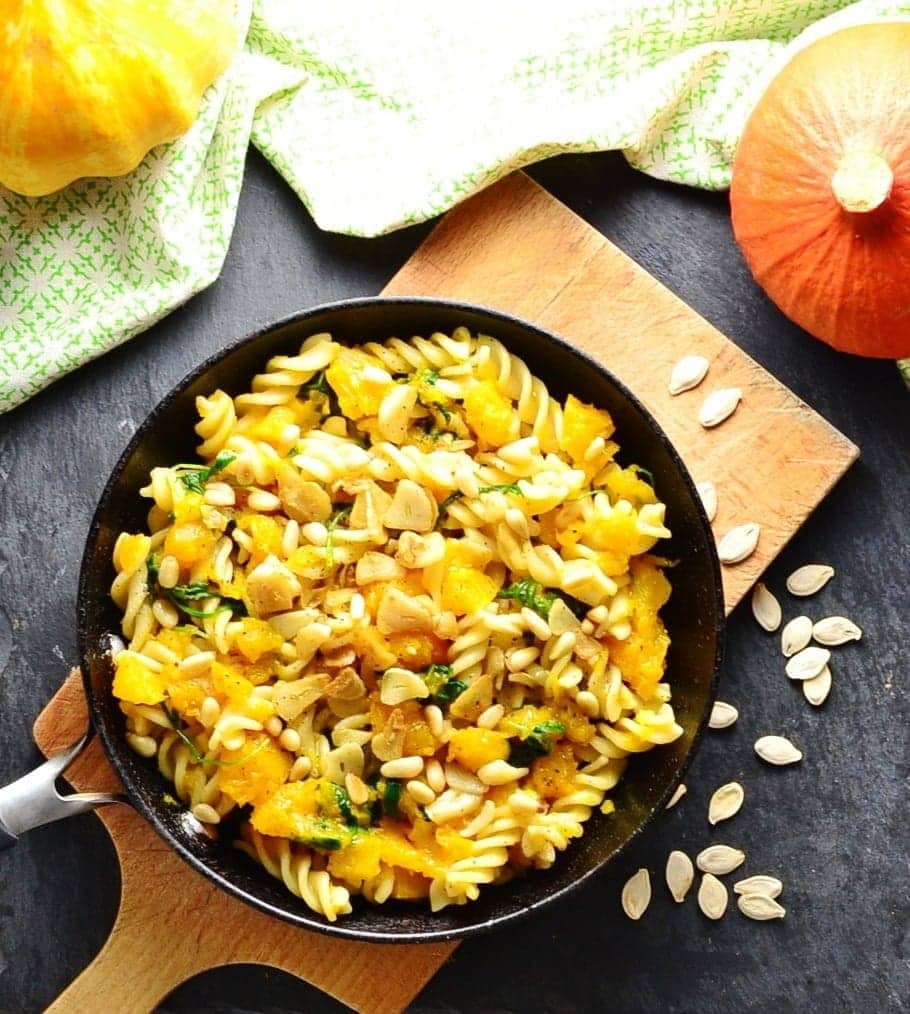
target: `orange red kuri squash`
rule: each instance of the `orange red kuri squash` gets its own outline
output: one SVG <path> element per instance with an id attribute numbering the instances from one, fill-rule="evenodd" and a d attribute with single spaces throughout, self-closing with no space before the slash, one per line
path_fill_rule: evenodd
<path id="1" fill-rule="evenodd" d="M 910 357 L 910 23 L 895 22 L 852 27 L 824 37 L 797 54 L 774 79 L 750 116 L 734 160 L 730 198 L 734 235 L 756 280 L 784 313 L 811 334 L 842 351 L 883 358 Z"/>
<path id="2" fill-rule="evenodd" d="M 232 0 L 0 0 L 0 183 L 21 194 L 36 196 L 50 193 L 83 176 L 117 176 L 133 170 L 151 148 L 184 133 L 195 120 L 202 93 L 229 64 L 237 43 Z"/>

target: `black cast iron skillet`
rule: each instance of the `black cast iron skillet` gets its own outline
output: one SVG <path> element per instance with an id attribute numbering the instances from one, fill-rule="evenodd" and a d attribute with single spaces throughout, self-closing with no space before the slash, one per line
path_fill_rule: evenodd
<path id="1" fill-rule="evenodd" d="M 524 916 L 582 884 L 625 848 L 662 809 L 686 768 L 707 720 L 717 684 L 724 616 L 720 569 L 710 528 L 691 479 L 669 440 L 631 392 L 601 366 L 559 338 L 521 320 L 477 306 L 436 300 L 371 298 L 324 305 L 283 320 L 240 341 L 205 362 L 166 396 L 133 436 L 106 485 L 89 532 L 79 583 L 78 624 L 82 670 L 92 721 L 132 803 L 171 848 L 209 880 L 257 908 L 299 926 L 344 937 L 387 942 L 418 942 L 464 937 Z M 119 614 L 108 593 L 114 575 L 110 558 L 118 532 L 143 530 L 149 502 L 138 495 L 152 467 L 195 459 L 195 397 L 220 387 L 232 395 L 242 392 L 273 354 L 294 354 L 306 337 L 323 330 L 350 344 L 452 330 L 459 325 L 493 336 L 521 358 L 559 400 L 569 393 L 608 409 L 615 421 L 622 462 L 641 464 L 653 472 L 674 538 L 660 551 L 679 563 L 669 572 L 674 591 L 662 613 L 672 640 L 667 677 L 673 688 L 673 706 L 684 733 L 678 741 L 634 758 L 612 797 L 617 811 L 607 818 L 595 813 L 584 832 L 548 871 L 534 871 L 503 886 L 484 889 L 478 901 L 432 914 L 425 903 L 389 902 L 378 907 L 354 898 L 354 912 L 331 924 L 313 912 L 227 840 L 210 840 L 182 809 L 165 800 L 173 791 L 152 762 L 138 757 L 125 743 L 123 717 L 111 693 L 112 667 L 108 648 L 110 635 L 119 631 Z"/>

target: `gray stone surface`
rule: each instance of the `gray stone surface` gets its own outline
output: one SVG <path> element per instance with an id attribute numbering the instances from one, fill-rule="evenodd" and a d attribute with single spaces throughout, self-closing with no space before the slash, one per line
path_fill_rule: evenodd
<path id="1" fill-rule="evenodd" d="M 786 322 L 752 282 L 731 238 L 726 198 L 663 185 L 631 172 L 617 155 L 562 157 L 536 168 L 532 174 L 702 313 L 860 445 L 863 456 L 766 576 L 790 614 L 846 612 L 865 628 L 864 640 L 836 651 L 834 689 L 825 707 L 813 711 L 783 675 L 775 638 L 761 633 L 743 608 L 731 621 L 723 694 L 743 715 L 735 728 L 708 736 L 688 777 L 689 793 L 632 851 L 580 895 L 523 924 L 464 944 L 413 1004 L 418 1012 L 505 1011 L 717 1012 L 906 1010 L 910 987 L 907 962 L 907 668 L 910 472 L 910 400 L 892 364 L 839 356 Z M 424 226 L 371 242 L 321 234 L 284 184 L 258 156 L 251 155 L 232 246 L 220 281 L 153 329 L 0 419 L 0 782 L 9 781 L 37 761 L 29 726 L 75 659 L 75 582 L 87 523 L 104 480 L 132 430 L 170 386 L 224 342 L 293 310 L 333 298 L 375 293 L 427 233 Z M 89 816 L 33 833 L 0 858 L 0 1011 L 38 1012 L 77 974 L 102 944 L 116 913 L 119 874 L 101 824 Z M 677 907 L 661 885 L 663 863 L 670 848 L 697 851 L 714 840 L 746 849 L 745 873 L 770 872 L 784 879 L 785 921 L 757 924 L 732 911 L 718 924 L 701 918 L 691 898 Z M 245 966 L 212 971 L 175 990 L 160 1010 L 244 1012 L 335 1011 L 339 1005 L 283 973 Z M 789 569 L 809 561 L 833 563 L 838 577 L 815 599 L 796 604 L 782 590 Z M 652 870 L 655 898 L 645 918 L 633 925 L 619 911 L 619 886 L 640 864 Z M 805 761 L 791 769 L 769 770 L 751 752 L 755 737 L 771 732 L 787 734 L 805 750 Z M 736 818 L 712 831 L 705 818 L 708 796 L 721 783 L 736 778 L 746 785 L 746 806 Z M 172 932 L 172 926 L 148 926 L 149 935 Z"/>

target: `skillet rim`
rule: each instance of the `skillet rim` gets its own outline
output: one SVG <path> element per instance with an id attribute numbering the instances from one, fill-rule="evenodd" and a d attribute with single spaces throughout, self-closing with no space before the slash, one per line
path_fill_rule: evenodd
<path id="1" fill-rule="evenodd" d="M 693 480 L 683 460 L 657 420 L 625 383 L 590 355 L 561 336 L 514 314 L 464 300 L 419 296 L 365 296 L 320 303 L 268 323 L 220 348 L 176 383 L 161 397 L 134 432 L 113 468 L 100 496 L 89 526 L 79 574 L 77 594 L 78 647 L 83 684 L 93 728 L 99 736 L 107 758 L 118 775 L 133 808 L 150 824 L 158 836 L 187 864 L 229 895 L 293 926 L 341 938 L 388 944 L 426 943 L 465 939 L 522 919 L 579 889 L 583 884 L 617 860 L 650 827 L 684 777 L 700 745 L 719 686 L 726 626 L 722 573 L 711 528 Z M 108 725 L 91 682 L 87 636 L 88 591 L 92 552 L 121 474 L 132 455 L 180 393 L 238 349 L 281 328 L 304 325 L 308 319 L 328 313 L 352 311 L 378 304 L 388 307 L 418 306 L 429 310 L 435 307 L 487 317 L 494 327 L 496 320 L 538 335 L 557 348 L 562 359 L 581 359 L 639 413 L 672 462 L 688 492 L 707 547 L 712 587 L 704 589 L 713 600 L 715 615 L 712 623 L 715 646 L 712 673 L 705 704 L 688 749 L 671 780 L 650 811 L 619 846 L 572 881 L 534 901 L 467 926 L 434 930 L 406 930 L 395 934 L 345 926 L 343 917 L 331 923 L 314 913 L 304 915 L 279 907 L 245 890 L 197 856 L 169 831 L 155 806 L 148 805 L 119 758 L 120 735 Z"/>

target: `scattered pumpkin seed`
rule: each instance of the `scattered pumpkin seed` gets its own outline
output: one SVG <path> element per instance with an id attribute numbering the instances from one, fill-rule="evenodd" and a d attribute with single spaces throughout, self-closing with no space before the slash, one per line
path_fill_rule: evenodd
<path id="1" fill-rule="evenodd" d="M 669 810 L 675 806 L 687 792 L 687 788 L 684 783 L 680 783 L 667 803 L 664 810 Z"/>
<path id="2" fill-rule="evenodd" d="M 817 621 L 812 627 L 812 637 L 820 644 L 828 646 L 838 646 L 853 641 L 859 641 L 862 636 L 862 629 L 848 618 L 840 616 L 830 616 Z"/>
<path id="3" fill-rule="evenodd" d="M 739 895 L 752 894 L 759 894 L 773 899 L 779 896 L 783 889 L 783 884 L 779 879 L 766 875 L 756 875 L 736 882 L 733 887 L 734 893 Z"/>
<path id="4" fill-rule="evenodd" d="M 696 856 L 696 865 L 700 871 L 717 875 L 725 875 L 738 868 L 745 861 L 745 853 L 738 849 L 722 844 L 715 844 L 704 849 Z"/>
<path id="5" fill-rule="evenodd" d="M 786 765 L 798 762 L 803 759 L 803 753 L 790 741 L 784 737 L 772 735 L 759 738 L 754 744 L 754 748 L 759 757 L 769 763 L 776 765 Z"/>
<path id="6" fill-rule="evenodd" d="M 702 878 L 697 897 L 699 907 L 703 914 L 713 920 L 718 920 L 723 917 L 727 907 L 729 895 L 725 886 L 712 873 L 705 873 Z"/>
<path id="7" fill-rule="evenodd" d="M 804 696 L 809 703 L 816 707 L 823 704 L 830 692 L 832 684 L 832 674 L 830 668 L 827 664 L 818 675 L 801 683 Z"/>
<path id="8" fill-rule="evenodd" d="M 644 868 L 640 868 L 626 883 L 623 888 L 621 898 L 622 906 L 625 913 L 630 919 L 637 920 L 644 914 L 651 900 L 651 888 L 649 872 Z"/>
<path id="9" fill-rule="evenodd" d="M 717 789 L 710 798 L 708 817 L 709 823 L 713 826 L 734 816 L 741 809 L 744 799 L 744 790 L 741 784 L 735 781 L 726 784 Z"/>
<path id="10" fill-rule="evenodd" d="M 743 561 L 753 553 L 757 545 L 760 534 L 760 526 L 752 521 L 735 527 L 726 533 L 718 544 L 718 557 L 722 563 L 730 565 Z"/>
<path id="11" fill-rule="evenodd" d="M 777 902 L 770 897 L 756 893 L 740 894 L 737 903 L 740 911 L 750 919 L 761 921 L 783 918 L 787 911 Z"/>
<path id="12" fill-rule="evenodd" d="M 755 585 L 751 600 L 751 606 L 754 618 L 763 629 L 768 632 L 774 632 L 779 628 L 782 620 L 782 612 L 780 604 L 777 599 L 761 581 Z"/>
<path id="13" fill-rule="evenodd" d="M 742 391 L 738 388 L 726 388 L 717 390 L 708 395 L 701 406 L 698 418 L 701 425 L 706 428 L 711 428 L 717 426 L 731 416 L 736 409 L 742 398 Z"/>
<path id="14" fill-rule="evenodd" d="M 726 728 L 734 724 L 737 720 L 739 716 L 738 710 L 727 702 L 719 701 L 714 702 L 709 720 L 709 728 L 717 730 Z"/>
<path id="15" fill-rule="evenodd" d="M 815 646 L 811 646 L 803 649 L 791 657 L 786 664 L 785 670 L 788 677 L 794 680 L 807 680 L 818 676 L 827 665 L 830 660 L 831 654 L 829 649 Z"/>
<path id="16" fill-rule="evenodd" d="M 685 392 L 699 385 L 704 378 L 710 365 L 708 359 L 699 355 L 690 355 L 684 357 L 677 362 L 672 370 L 668 386 L 669 394 L 676 395 Z"/>
<path id="17" fill-rule="evenodd" d="M 809 596 L 818 592 L 835 574 L 834 568 L 827 565 L 810 564 L 801 567 L 791 573 L 786 582 L 786 587 L 791 594 L 801 597 Z"/>
<path id="18" fill-rule="evenodd" d="M 665 871 L 666 882 L 672 896 L 677 903 L 683 902 L 694 880 L 694 866 L 688 855 L 684 851 L 674 850 L 669 854 Z"/>
<path id="19" fill-rule="evenodd" d="M 785 625 L 781 633 L 781 649 L 784 655 L 789 658 L 809 645 L 812 634 L 812 620 L 807 616 L 802 615 L 794 618 Z"/>
<path id="20" fill-rule="evenodd" d="M 717 510 L 717 496 L 715 484 L 710 481 L 704 481 L 696 484 L 696 489 L 705 511 L 708 521 L 712 522 L 716 516 Z"/>

